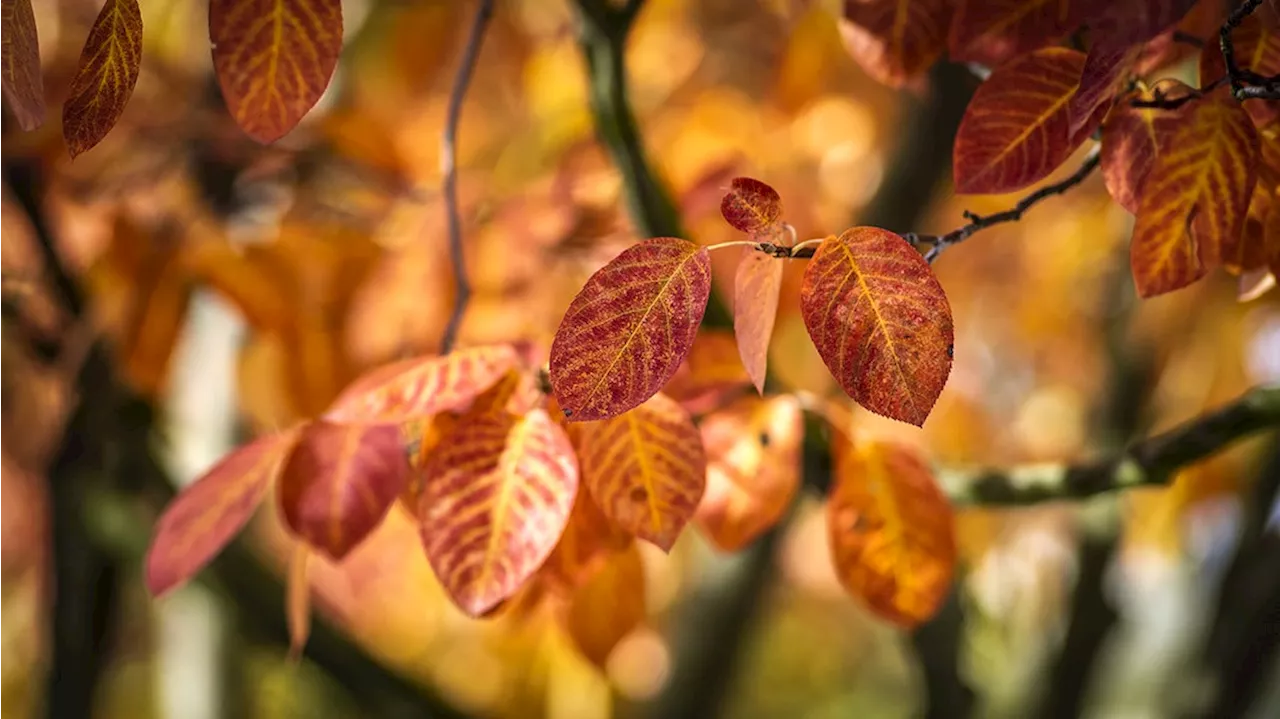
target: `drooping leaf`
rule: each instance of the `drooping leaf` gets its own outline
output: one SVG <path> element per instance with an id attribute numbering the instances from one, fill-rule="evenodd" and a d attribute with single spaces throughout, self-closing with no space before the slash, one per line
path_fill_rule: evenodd
<path id="1" fill-rule="evenodd" d="M 550 380 L 559 405 L 570 420 L 581 421 L 611 418 L 634 408 L 658 392 L 675 373 L 690 348 L 706 308 L 710 290 L 710 262 L 707 250 L 677 238 L 654 238 L 639 243 L 626 250 L 594 274 L 571 303 L 555 335 L 550 354 Z"/>
<path id="2" fill-rule="evenodd" d="M 591 578 L 608 556 L 625 548 L 632 542 L 632 538 L 609 522 L 590 495 L 583 481 L 579 486 L 572 510 L 564 531 L 554 549 L 539 572 L 549 587 L 570 596 L 575 589 Z M 579 428 L 589 425 L 573 424 L 568 427 L 571 441 Z"/>
<path id="3" fill-rule="evenodd" d="M 1268 22 L 1260 10 L 1246 16 L 1231 35 L 1236 63 L 1242 70 L 1251 71 L 1263 76 L 1280 76 L 1280 23 Z M 1199 67 L 1200 81 L 1203 86 L 1225 77 L 1227 70 L 1216 36 L 1206 43 L 1201 53 Z M 1258 126 L 1262 126 L 1280 116 L 1280 103 L 1273 101 L 1251 100 L 1243 104 Z"/>
<path id="4" fill-rule="evenodd" d="M 851 447 L 847 441 L 835 444 L 836 477 L 827 506 L 829 541 L 836 573 L 844 587 L 880 617 L 904 627 L 914 627 L 934 616 L 949 591 L 956 560 L 953 513 L 926 464 L 908 447 L 884 441 L 861 442 Z"/>
<path id="5" fill-rule="evenodd" d="M 948 41 L 952 60 L 979 63 L 994 67 L 1012 59 L 1055 42 L 1075 29 L 1084 19 L 1088 9 L 1082 0 L 959 0 L 951 26 Z"/>
<path id="6" fill-rule="evenodd" d="M 744 251 L 736 272 L 734 303 L 734 333 L 742 363 L 758 392 L 762 394 L 766 377 L 769 345 L 775 321 L 780 294 L 783 272 L 783 261 L 749 246 Z"/>
<path id="7" fill-rule="evenodd" d="M 707 457 L 707 487 L 694 519 L 706 537 L 722 551 L 733 552 L 744 548 L 781 519 L 800 484 L 800 455 L 803 427 L 799 403 L 793 396 L 784 395 L 765 399 L 750 397 L 705 418 L 700 426 Z"/>
<path id="8" fill-rule="evenodd" d="M 659 394 L 633 410 L 611 419 L 582 425 L 576 430 L 579 434 L 578 447 L 583 479 L 597 504 L 608 519 L 627 532 L 669 551 L 697 507 L 705 488 L 706 460 L 700 435 L 686 411 L 670 398 Z"/>
<path id="9" fill-rule="evenodd" d="M 446 355 L 404 360 L 379 367 L 354 380 L 330 406 L 324 417 L 342 422 L 399 423 L 445 411 L 464 409 L 479 395 L 493 385 L 519 363 L 518 353 L 511 345 L 490 345 L 459 350 Z"/>
<path id="10" fill-rule="evenodd" d="M 742 232 L 749 233 L 757 233 L 766 231 L 780 222 L 782 210 L 781 198 L 773 187 L 759 180 L 747 177 L 736 177 L 731 182 L 730 189 L 723 197 L 721 203 L 721 214 L 729 225 Z"/>
<path id="11" fill-rule="evenodd" d="M 289 563 L 286 586 L 286 617 L 290 640 L 289 656 L 295 661 L 300 658 L 310 633 L 310 588 L 308 571 L 310 552 L 305 542 L 297 542 Z"/>
<path id="12" fill-rule="evenodd" d="M 863 69 L 879 82 L 896 87 L 922 75 L 940 55 L 946 44 L 952 9 L 951 0 L 846 0 L 839 28 L 846 48 Z"/>
<path id="13" fill-rule="evenodd" d="M 1223 248 L 1240 236 L 1256 177 L 1259 141 L 1249 116 L 1225 88 L 1179 107 L 1178 125 L 1169 140 L 1168 149 L 1159 149 L 1141 194 L 1131 245 L 1131 266 L 1139 294 L 1148 297 L 1176 290 L 1194 282 L 1220 261 Z"/>
<path id="14" fill-rule="evenodd" d="M 273 142 L 291 131 L 321 97 L 329 83 L 342 47 L 343 25 L 341 0 L 209 0 L 209 28 L 216 74 L 231 115 L 246 134 L 263 144 Z"/>
<path id="15" fill-rule="evenodd" d="M 142 19 L 137 0 L 106 0 L 90 31 L 80 57 L 62 113 L 63 134 L 69 153 L 73 158 L 97 145 L 116 124 L 135 88 L 142 59 Z"/>
<path id="16" fill-rule="evenodd" d="M 1083 66 L 1080 81 L 1068 105 L 1068 116 L 1070 120 L 1068 132 L 1071 137 L 1086 129 L 1095 118 L 1100 122 L 1102 117 L 1095 117 L 1100 108 L 1105 109 L 1125 83 L 1142 50 L 1142 45 L 1129 45 L 1109 46 L 1096 44 L 1088 53 Z"/>
<path id="17" fill-rule="evenodd" d="M 196 574 L 234 537 L 251 517 L 278 473 L 296 438 L 295 432 L 264 436 L 230 453 L 180 493 L 166 508 L 157 523 L 146 558 L 146 581 L 152 595 L 158 596 L 184 583 Z"/>
<path id="18" fill-rule="evenodd" d="M 578 470 L 572 446 L 563 430 L 540 408 L 520 417 L 504 412 L 468 413 L 462 417 L 453 433 L 440 444 L 423 469 L 423 488 L 418 514 L 422 539 L 432 568 L 453 602 L 470 616 L 482 616 L 513 595 L 546 560 L 566 527 L 578 485 Z"/>
<path id="19" fill-rule="evenodd" d="M 1129 102 L 1134 99 L 1152 99 L 1147 93 L 1123 97 L 1112 111 L 1103 127 L 1101 145 L 1101 168 L 1105 184 L 1112 198 L 1129 212 L 1137 212 L 1142 189 L 1147 179 L 1159 148 L 1167 146 L 1169 138 L 1179 123 L 1177 111 L 1158 108 L 1135 108 Z M 1171 97 L 1181 97 L 1192 90 L 1181 83 L 1161 85 Z"/>
<path id="20" fill-rule="evenodd" d="M 8 102 L 22 131 L 31 131 L 43 124 L 46 109 L 40 61 L 37 28 L 30 0 L 4 0 L 0 6 L 0 76 L 4 99 Z"/>
<path id="21" fill-rule="evenodd" d="M 644 622 L 647 615 L 646 589 L 643 562 L 637 546 L 632 541 L 627 547 L 608 556 L 599 570 L 575 591 L 565 611 L 564 621 L 569 635 L 583 656 L 603 670 L 610 655 L 619 642 Z"/>
<path id="22" fill-rule="evenodd" d="M 820 245 L 806 270 L 801 291 L 801 308 L 805 325 L 820 355 L 845 392 L 865 408 L 882 415 L 919 426 L 924 423 L 945 384 L 951 368 L 953 348 L 953 322 L 948 300 L 928 264 L 901 236 L 875 227 L 856 227 L 845 231 L 839 238 L 829 237 Z"/>
<path id="23" fill-rule="evenodd" d="M 292 532 L 312 547 L 335 561 L 341 560 L 381 523 L 388 510 L 407 485 L 409 465 L 399 428 L 392 425 L 371 425 L 337 424 L 323 419 L 306 424 L 282 471 L 278 495 L 282 516 Z"/>
<path id="24" fill-rule="evenodd" d="M 1071 136 L 1069 106 L 1084 68 L 1085 55 L 1075 50 L 1053 47 L 1042 49 L 996 69 L 978 88 L 968 106 L 958 131 L 953 150 L 953 172 L 957 193 L 1000 193 L 1018 190 L 1044 178 L 1060 165 L 1084 139 L 1082 132 Z"/>

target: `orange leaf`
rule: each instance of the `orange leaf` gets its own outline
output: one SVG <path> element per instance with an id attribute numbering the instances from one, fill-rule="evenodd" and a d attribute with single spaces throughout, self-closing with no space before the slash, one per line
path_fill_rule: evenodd
<path id="1" fill-rule="evenodd" d="M 420 530 L 429 562 L 453 602 L 470 616 L 481 616 L 512 596 L 547 559 L 566 527 L 578 485 L 578 471 L 572 446 L 563 430 L 540 408 L 520 418 L 507 412 L 468 413 L 460 419 L 456 428 L 429 459 L 423 470 L 423 491 L 419 507 Z"/>
<path id="2" fill-rule="evenodd" d="M 293 532 L 312 547 L 336 561 L 342 559 L 380 524 L 391 505 L 407 486 L 409 465 L 399 428 L 392 425 L 347 425 L 318 420 L 305 426 L 282 471 L 278 494 L 283 518 Z"/>
<path id="3" fill-rule="evenodd" d="M 374 369 L 352 382 L 330 406 L 324 416 L 330 420 L 346 422 L 399 423 L 441 412 L 463 410 L 479 395 L 494 385 L 519 363 L 519 356 L 511 345 L 492 345 L 459 350 L 444 356 L 421 357 L 396 362 Z"/>
<path id="4" fill-rule="evenodd" d="M 1103 127 L 1101 145 L 1101 167 L 1105 185 L 1115 201 L 1129 211 L 1136 213 L 1142 188 L 1147 179 L 1159 148 L 1168 146 L 1168 141 L 1178 124 L 1178 113 L 1172 110 L 1153 108 L 1133 108 L 1129 102 L 1136 96 L 1125 96 L 1114 108 Z M 1162 93 L 1175 98 L 1193 90 L 1180 82 L 1172 81 L 1177 84 L 1162 84 Z M 1150 99 L 1151 95 L 1141 95 L 1140 99 Z"/>
<path id="5" fill-rule="evenodd" d="M 584 657 L 596 666 L 603 669 L 610 655 L 619 642 L 644 622 L 647 615 L 646 587 L 643 563 L 638 547 L 633 541 L 627 548 L 610 556 L 598 572 L 574 592 L 567 608 L 564 621 L 569 635 Z"/>
<path id="6" fill-rule="evenodd" d="M 721 214 L 729 225 L 742 232 L 749 233 L 759 233 L 764 232 L 775 226 L 780 220 L 782 211 L 781 198 L 773 187 L 757 179 L 746 177 L 736 177 L 731 181 L 730 190 L 723 197 L 721 203 Z"/>
<path id="7" fill-rule="evenodd" d="M 30 0 L 3 0 L 0 11 L 0 76 L 4 99 L 8 102 L 21 130 L 31 131 L 43 124 L 46 109 L 39 53 L 37 28 Z"/>
<path id="8" fill-rule="evenodd" d="M 142 19 L 137 0 L 106 0 L 89 33 L 70 87 L 69 96 L 63 107 L 63 135 L 72 158 L 95 146 L 108 134 L 123 112 L 137 82 L 142 56 Z"/>
<path id="9" fill-rule="evenodd" d="M 342 47 L 343 29 L 341 0 L 209 0 L 209 26 L 216 74 L 231 115 L 247 135 L 262 143 L 273 142 L 292 130 L 323 94 L 332 76 Z"/>
<path id="10" fill-rule="evenodd" d="M 738 267 L 735 282 L 734 317 L 734 331 L 741 360 L 758 392 L 762 394 L 766 376 L 768 352 L 777 311 L 783 274 L 783 264 L 780 260 L 749 246 L 744 252 Z"/>
<path id="11" fill-rule="evenodd" d="M 1179 107 L 1178 125 L 1170 137 L 1167 149 L 1162 147 L 1157 154 L 1141 196 L 1131 244 L 1131 265 L 1139 294 L 1144 298 L 1179 289 L 1196 281 L 1219 262 L 1224 248 L 1239 238 L 1256 178 L 1259 140 L 1249 116 L 1225 88 Z"/>
<path id="12" fill-rule="evenodd" d="M 568 522 L 554 550 L 541 569 L 541 576 L 553 587 L 560 591 L 572 591 L 591 578 L 605 558 L 613 552 L 623 549 L 632 541 L 630 537 L 611 524 L 590 496 L 583 482 L 579 487 Z M 571 439 L 577 428 L 589 425 L 575 424 L 570 427 Z"/>
<path id="13" fill-rule="evenodd" d="M 692 346 L 685 360 L 671 379 L 662 389 L 662 393 L 686 405 L 708 403 L 713 404 L 720 395 L 736 392 L 751 384 L 751 380 L 742 363 L 734 333 L 722 330 L 704 329 L 695 336 Z"/>
<path id="14" fill-rule="evenodd" d="M 844 44 L 852 56 L 867 73 L 884 84 L 897 87 L 923 74 L 940 55 L 945 46 L 952 8 L 951 0 L 846 0 L 839 27 Z"/>
<path id="15" fill-rule="evenodd" d="M 1015 191 L 1044 178 L 1060 165 L 1085 138 L 1080 132 L 1073 138 L 1070 128 L 1069 106 L 1084 68 L 1085 55 L 1077 51 L 1054 47 L 1037 51 L 996 70 L 975 92 L 959 127 L 953 150 L 953 172 L 957 193 L 997 193 Z"/>
<path id="16" fill-rule="evenodd" d="M 146 581 L 151 594 L 158 596 L 184 583 L 201 570 L 241 529 L 254 513 L 296 439 L 296 432 L 263 436 L 229 454 L 182 491 L 165 509 L 156 526 L 146 559 Z"/>
<path id="17" fill-rule="evenodd" d="M 939 609 L 949 590 L 956 560 L 953 511 L 934 481 L 930 470 L 911 448 L 888 442 L 860 442 L 854 447 L 845 442 L 834 445 L 836 476 L 827 507 L 829 541 L 837 575 L 844 587 L 880 617 L 905 627 L 915 626 L 931 618 Z"/>
<path id="18" fill-rule="evenodd" d="M 633 410 L 609 420 L 580 425 L 578 444 L 583 480 L 606 517 L 627 532 L 651 542 L 665 551 L 669 551 L 695 510 L 704 492 L 706 461 L 700 435 L 686 411 L 676 402 L 660 394 Z"/>
<path id="19" fill-rule="evenodd" d="M 710 415 L 701 423 L 701 433 L 707 456 L 707 487 L 694 518 L 703 532 L 721 551 L 732 552 L 744 548 L 781 519 L 800 484 L 799 464 L 803 427 L 799 403 L 792 396 L 779 396 L 769 399 L 745 398 L 724 411 Z"/>
<path id="20" fill-rule="evenodd" d="M 1005 61 L 1051 44 L 1072 31 L 1081 23 L 1088 11 L 1083 0 L 959 0 L 951 26 L 948 41 L 952 60 L 973 62 L 996 67 Z"/>
<path id="21" fill-rule="evenodd" d="M 611 418 L 634 408 L 658 392 L 674 374 L 689 351 L 705 310 L 710 291 L 710 262 L 707 250 L 677 238 L 656 238 L 640 242 L 625 251 L 594 274 L 571 303 L 555 335 L 550 354 L 550 380 L 560 407 L 573 422 Z"/>
<path id="22" fill-rule="evenodd" d="M 919 426 L 925 422 L 950 373 L 953 350 L 953 325 L 950 307 L 942 288 L 927 263 L 902 237 L 881 228 L 857 227 L 845 231 L 839 238 L 829 237 L 819 247 L 806 270 L 801 291 L 801 308 L 804 322 L 820 355 L 845 392 L 866 408 L 878 414 Z"/>
<path id="23" fill-rule="evenodd" d="M 1255 12 L 1246 16 L 1243 21 L 1232 33 L 1232 40 L 1236 62 L 1240 68 L 1265 76 L 1280 75 L 1280 24 L 1264 20 L 1264 12 Z M 1199 71 L 1201 86 L 1207 85 L 1226 76 L 1226 68 L 1216 33 L 1210 42 L 1206 42 L 1200 57 Z M 1243 104 L 1258 126 L 1264 125 L 1280 116 L 1280 103 L 1260 100 L 1251 100 Z"/>
<path id="24" fill-rule="evenodd" d="M 310 588 L 308 576 L 308 562 L 310 552 L 305 542 L 298 542 L 293 551 L 289 565 L 286 586 L 286 616 L 290 642 L 289 656 L 296 661 L 301 656 L 310 632 Z"/>

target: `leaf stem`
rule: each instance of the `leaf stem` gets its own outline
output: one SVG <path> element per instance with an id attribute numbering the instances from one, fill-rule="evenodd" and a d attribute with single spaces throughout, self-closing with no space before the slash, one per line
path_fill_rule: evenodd
<path id="1" fill-rule="evenodd" d="M 760 248 L 759 247 L 761 243 L 743 240 L 736 241 L 729 241 L 711 245 L 704 247 L 708 251 L 713 251 L 726 248 L 739 246 Z"/>

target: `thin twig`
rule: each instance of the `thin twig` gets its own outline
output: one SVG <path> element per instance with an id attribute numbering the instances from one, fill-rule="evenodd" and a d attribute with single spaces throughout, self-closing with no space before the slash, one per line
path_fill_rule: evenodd
<path id="1" fill-rule="evenodd" d="M 1234 46 L 1231 35 L 1236 28 L 1261 5 L 1262 0 L 1243 0 L 1237 8 L 1230 13 L 1220 30 L 1219 37 L 1220 47 L 1230 80 L 1233 95 L 1239 100 L 1254 99 L 1262 99 L 1273 100 L 1280 99 L 1280 76 L 1263 76 L 1251 70 L 1241 68 L 1236 60 Z"/>
<path id="2" fill-rule="evenodd" d="M 452 350 L 464 314 L 472 292 L 465 266 L 461 221 L 457 191 L 456 138 L 463 104 L 478 57 L 485 30 L 493 13 L 493 0 L 479 0 L 461 61 L 456 73 L 448 104 L 445 126 L 441 140 L 441 159 L 444 195 L 447 213 L 449 247 L 452 271 L 456 289 L 455 303 L 441 341 L 440 354 L 446 354 Z"/>

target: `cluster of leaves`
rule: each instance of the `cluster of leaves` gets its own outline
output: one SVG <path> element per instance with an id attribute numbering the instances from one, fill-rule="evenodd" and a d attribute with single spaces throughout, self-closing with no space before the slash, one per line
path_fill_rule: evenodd
<path id="1" fill-rule="evenodd" d="M 331 80 L 342 46 L 343 24 L 340 0 L 209 0 L 209 34 L 215 71 L 230 113 L 246 134 L 263 143 L 271 143 L 289 132 L 318 101 Z M 87 36 L 62 114 L 62 133 L 72 158 L 97 145 L 117 123 L 137 85 L 143 52 L 143 22 L 138 0 L 106 0 Z M 2 19 L 3 49 L 3 94 L 23 131 L 33 131 L 43 123 L 46 110 L 36 23 L 30 0 L 4 0 Z"/>

